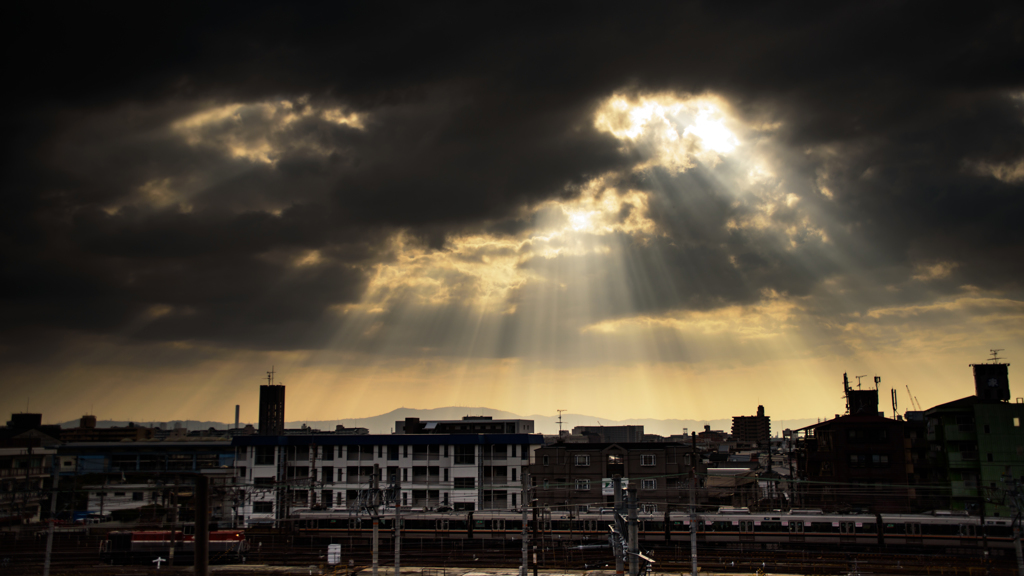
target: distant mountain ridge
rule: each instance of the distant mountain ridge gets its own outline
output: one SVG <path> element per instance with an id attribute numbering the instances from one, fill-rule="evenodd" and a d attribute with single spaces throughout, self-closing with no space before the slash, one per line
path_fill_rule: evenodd
<path id="1" fill-rule="evenodd" d="M 534 420 L 537 433 L 554 434 L 559 430 L 558 416 L 532 415 L 524 416 L 505 411 L 482 407 L 443 407 L 430 409 L 399 408 L 383 414 L 370 417 L 312 421 L 286 421 L 286 428 L 299 428 L 303 425 L 325 431 L 333 430 L 339 424 L 349 428 L 364 427 L 374 434 L 389 434 L 393 432 L 395 422 L 414 417 L 424 420 L 458 420 L 466 416 L 489 416 L 495 419 L 517 419 Z M 561 417 L 563 430 L 571 431 L 574 426 L 600 426 L 643 425 L 646 433 L 666 436 L 683 434 L 685 428 L 687 432 L 701 432 L 706 424 L 712 429 L 730 431 L 732 418 L 703 420 L 683 419 L 635 419 L 616 420 L 580 414 L 563 413 Z M 794 429 L 817 423 L 816 418 L 772 420 L 772 435 L 777 437 L 785 428 Z M 234 424 L 211 421 L 181 420 L 167 421 L 169 428 L 172 423 L 179 422 L 189 430 L 228 429 Z M 128 421 L 101 420 L 96 423 L 98 427 L 127 426 Z M 78 427 L 78 419 L 60 424 L 63 428 Z M 139 426 L 160 425 L 159 422 L 135 421 Z"/>

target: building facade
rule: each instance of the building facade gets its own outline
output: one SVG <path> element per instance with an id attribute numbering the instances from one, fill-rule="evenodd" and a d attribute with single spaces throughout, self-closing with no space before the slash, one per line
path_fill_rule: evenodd
<path id="1" fill-rule="evenodd" d="M 770 417 L 765 415 L 765 411 L 763 406 L 759 404 L 756 416 L 734 416 L 732 420 L 732 427 L 731 434 L 734 440 L 745 443 L 756 444 L 765 448 L 769 447 L 770 435 Z"/>
<path id="2" fill-rule="evenodd" d="M 53 458 L 56 452 L 53 448 L 30 447 L 0 447 L 0 525 L 5 525 L 38 522 L 41 517 L 41 508 L 44 501 L 49 503 L 49 494 L 47 490 L 51 485 Z"/>
<path id="3" fill-rule="evenodd" d="M 376 470 L 376 481 L 381 488 L 398 483 L 400 488 L 399 500 L 402 506 L 414 510 L 428 510 L 449 507 L 456 510 L 515 509 L 521 506 L 521 474 L 529 464 L 532 451 L 543 442 L 539 434 L 433 434 L 343 435 L 322 433 L 302 435 L 236 437 L 233 442 L 236 452 L 235 466 L 239 480 L 249 487 L 240 514 L 245 525 L 272 523 L 298 511 L 339 509 L 358 510 L 361 506 L 360 496 L 371 487 Z"/>
<path id="4" fill-rule="evenodd" d="M 798 474 L 808 482 L 796 497 L 799 507 L 820 508 L 827 511 L 866 511 L 882 513 L 909 513 L 918 509 L 917 474 L 910 451 L 911 444 L 908 440 L 907 422 L 874 415 L 863 414 L 842 416 L 798 430 L 801 455 L 798 460 Z"/>
<path id="5" fill-rule="evenodd" d="M 948 486 L 949 494 L 948 507 L 953 510 L 965 510 L 990 516 L 1012 516 L 1012 511 L 1007 497 L 1013 482 L 1024 480 L 1024 403 L 1008 401 L 1010 394 L 1007 373 L 1008 364 L 992 363 L 974 365 L 976 394 L 925 410 L 928 440 L 933 447 L 931 452 L 933 480 Z"/>
<path id="6" fill-rule="evenodd" d="M 698 479 L 706 476 L 706 467 L 687 444 L 668 442 L 651 443 L 556 443 L 539 448 L 529 469 L 531 485 L 540 504 L 553 510 L 575 512 L 611 507 L 614 502 L 612 479 L 617 474 L 626 482 L 635 484 L 638 491 L 638 504 L 641 510 L 650 513 L 672 509 L 684 509 L 689 503 L 691 479 L 695 471 Z"/>

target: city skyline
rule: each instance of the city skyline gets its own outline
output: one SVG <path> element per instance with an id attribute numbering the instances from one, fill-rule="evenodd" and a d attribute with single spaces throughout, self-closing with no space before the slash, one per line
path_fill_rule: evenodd
<path id="1" fill-rule="evenodd" d="M 287 389 L 288 421 L 364 418 L 401 407 L 486 406 L 519 414 L 551 414 L 560 409 L 607 418 L 718 419 L 754 412 L 759 404 L 776 421 L 842 413 L 842 375 L 881 377 L 882 405 L 890 413 L 886 390 L 896 389 L 901 412 L 910 406 L 906 385 L 925 408 L 972 394 L 971 363 L 985 362 L 994 348 L 1012 364 L 1024 347 L 1024 57 L 1021 6 L 996 2 L 956 10 L 932 4 L 842 3 L 805 9 L 775 2 L 741 7 L 692 1 L 627 12 L 566 5 L 538 14 L 529 7 L 416 7 L 397 15 L 372 6 L 206 6 L 202 15 L 171 11 L 156 25 L 79 6 L 53 14 L 23 5 L 17 18 L 48 46 L 8 46 L 16 85 L 7 108 L 0 241 L 3 322 L 0 331 L 0 412 L 39 411 L 49 421 L 70 421 L 87 412 L 150 421 L 216 419 L 239 403 L 244 421 L 255 421 L 258 388 L 271 366 Z"/>

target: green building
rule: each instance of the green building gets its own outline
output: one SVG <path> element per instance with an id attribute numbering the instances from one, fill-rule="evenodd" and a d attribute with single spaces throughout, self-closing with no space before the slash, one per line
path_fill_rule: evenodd
<path id="1" fill-rule="evenodd" d="M 925 411 L 929 441 L 931 445 L 931 481 L 950 486 L 949 509 L 966 510 L 974 514 L 982 513 L 986 516 L 1010 517 L 1015 514 L 1005 493 L 1012 489 L 1012 481 L 1024 479 L 1024 403 L 1024 399 L 1011 400 L 1008 381 L 1008 363 L 973 364 L 976 391 L 975 395 L 939 405 Z"/>

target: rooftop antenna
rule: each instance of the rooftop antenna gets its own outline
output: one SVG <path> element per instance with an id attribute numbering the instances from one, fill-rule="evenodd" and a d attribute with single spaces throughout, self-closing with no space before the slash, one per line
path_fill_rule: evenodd
<path id="1" fill-rule="evenodd" d="M 866 375 L 859 375 L 854 377 L 858 380 L 858 382 L 857 387 L 859 391 L 861 388 L 861 378 L 868 376 Z"/>
<path id="2" fill-rule="evenodd" d="M 274 367 L 272 364 L 272 370 L 267 372 L 267 375 L 268 385 L 273 385 L 274 376 L 275 374 Z"/>
<path id="3" fill-rule="evenodd" d="M 562 412 L 568 411 L 565 409 L 557 409 L 558 415 L 558 419 L 559 431 L 561 434 L 563 422 L 562 419 Z"/>
<path id="4" fill-rule="evenodd" d="M 990 360 L 991 363 L 996 363 L 1000 360 L 1002 360 L 1002 359 L 998 357 L 998 352 L 1005 350 L 1003 349 L 990 349 L 990 352 L 992 357 Z"/>

